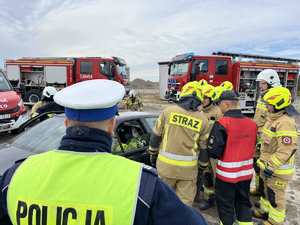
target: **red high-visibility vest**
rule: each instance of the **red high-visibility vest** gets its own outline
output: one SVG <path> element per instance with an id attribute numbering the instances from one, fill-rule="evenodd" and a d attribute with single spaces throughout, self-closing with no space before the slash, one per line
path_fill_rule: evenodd
<path id="1" fill-rule="evenodd" d="M 216 174 L 217 178 L 223 181 L 231 183 L 237 183 L 237 182 L 251 179 L 253 174 L 253 159 L 255 152 L 257 129 L 256 124 L 250 119 L 246 117 L 241 118 L 227 117 L 226 116 L 221 118 L 218 122 L 225 128 L 227 136 L 227 140 L 225 149 L 222 156 L 218 161 L 216 170 Z"/>

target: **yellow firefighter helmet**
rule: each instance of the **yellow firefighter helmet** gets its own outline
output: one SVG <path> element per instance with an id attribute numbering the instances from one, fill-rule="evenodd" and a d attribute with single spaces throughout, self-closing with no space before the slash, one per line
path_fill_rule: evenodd
<path id="1" fill-rule="evenodd" d="M 225 81 L 223 82 L 222 82 L 220 86 L 225 90 L 233 90 L 233 84 L 229 81 Z"/>
<path id="2" fill-rule="evenodd" d="M 217 94 L 215 90 L 215 87 L 209 84 L 207 84 L 203 86 L 202 89 L 202 93 L 203 97 L 207 97 L 211 99 L 213 101 L 215 101 L 217 97 Z"/>
<path id="3" fill-rule="evenodd" d="M 288 107 L 291 103 L 292 98 L 289 89 L 288 89 L 284 87 L 275 87 L 270 89 L 269 89 L 267 93 L 264 95 L 263 100 L 268 104 L 274 106 L 274 108 L 278 110 Z"/>
<path id="4" fill-rule="evenodd" d="M 193 82 L 189 82 L 183 86 L 180 94 L 180 98 L 189 97 L 195 97 L 202 102 L 203 98 L 200 85 L 199 86 L 199 82 L 195 81 L 191 81 Z"/>

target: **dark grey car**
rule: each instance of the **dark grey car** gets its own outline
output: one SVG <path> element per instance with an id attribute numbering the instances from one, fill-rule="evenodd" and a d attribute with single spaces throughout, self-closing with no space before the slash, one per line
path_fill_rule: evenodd
<path id="1" fill-rule="evenodd" d="M 0 177 L 6 169 L 13 165 L 15 161 L 25 158 L 31 155 L 44 152 L 58 148 L 61 139 L 65 133 L 64 118 L 64 114 L 55 114 L 53 117 L 49 118 L 42 115 L 25 123 L 20 129 L 25 129 L 25 131 L 16 137 L 12 144 L 0 150 Z M 149 155 L 146 153 L 149 143 L 150 134 L 154 125 L 158 115 L 154 113 L 138 112 L 122 112 L 117 118 L 117 123 L 113 140 L 112 150 L 113 154 L 117 154 L 149 165 Z"/>

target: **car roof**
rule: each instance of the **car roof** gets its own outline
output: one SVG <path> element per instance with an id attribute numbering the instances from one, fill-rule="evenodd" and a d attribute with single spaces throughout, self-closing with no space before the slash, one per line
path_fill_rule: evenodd
<path id="1" fill-rule="evenodd" d="M 158 117 L 159 114 L 154 112 L 144 112 L 126 111 L 127 112 L 123 111 L 124 112 L 119 112 L 119 114 L 116 118 L 117 120 L 117 124 L 118 124 L 124 121 L 135 119 L 145 118 L 150 117 Z M 20 129 L 18 133 L 22 131 L 31 124 L 35 122 L 38 118 L 46 115 L 47 114 L 55 113 L 55 117 L 64 118 L 65 118 L 65 114 L 62 112 L 46 112 L 48 113 L 44 113 L 36 117 L 30 119 L 21 124 L 17 129 Z M 42 119 L 41 123 L 43 121 Z"/>

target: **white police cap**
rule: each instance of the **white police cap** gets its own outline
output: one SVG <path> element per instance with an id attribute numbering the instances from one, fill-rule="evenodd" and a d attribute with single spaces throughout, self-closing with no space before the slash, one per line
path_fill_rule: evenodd
<path id="1" fill-rule="evenodd" d="M 96 121 L 100 121 L 105 120 L 111 118 L 116 115 L 117 111 L 118 111 L 117 104 L 121 101 L 125 94 L 125 89 L 123 85 L 117 82 L 109 80 L 101 79 L 95 79 L 93 80 L 83 81 L 67 87 L 56 93 L 54 97 L 54 101 L 58 104 L 65 107 L 65 113 L 67 118 L 78 121 L 83 121 L 87 122 Z"/>

